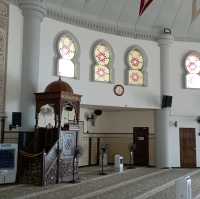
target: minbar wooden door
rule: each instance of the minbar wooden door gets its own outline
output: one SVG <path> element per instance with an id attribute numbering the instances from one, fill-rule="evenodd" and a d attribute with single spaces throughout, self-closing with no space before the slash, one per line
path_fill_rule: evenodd
<path id="1" fill-rule="evenodd" d="M 134 164 L 140 166 L 148 166 L 149 162 L 149 131 L 148 127 L 134 127 L 133 130 L 134 135 L 133 142 L 135 147 L 134 148 Z"/>
<path id="2" fill-rule="evenodd" d="M 195 128 L 181 128 L 179 129 L 180 137 L 180 157 L 181 167 L 188 168 L 195 168 L 196 166 L 196 143 Z"/>
<path id="3" fill-rule="evenodd" d="M 78 175 L 78 161 L 77 157 L 75 161 L 74 156 L 74 151 L 77 146 L 78 142 L 78 131 L 64 131 L 64 130 L 60 132 L 60 150 L 59 169 L 59 182 L 67 182 L 71 181 L 78 180 L 79 176 Z"/>

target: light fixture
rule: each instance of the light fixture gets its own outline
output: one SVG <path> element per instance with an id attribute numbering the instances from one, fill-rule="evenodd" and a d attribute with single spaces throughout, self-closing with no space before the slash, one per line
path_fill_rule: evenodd
<path id="1" fill-rule="evenodd" d="M 86 114 L 86 119 L 87 121 L 91 121 L 92 126 L 95 126 L 95 122 L 98 115 L 99 117 L 102 113 L 102 110 L 98 109 L 95 109 L 94 112 L 90 113 L 91 114 Z"/>
<path id="2" fill-rule="evenodd" d="M 172 34 L 172 30 L 169 28 L 164 28 L 163 31 L 163 33 L 168 34 Z"/>
<path id="3" fill-rule="evenodd" d="M 178 125 L 178 121 L 169 121 L 169 126 L 172 127 L 177 127 Z"/>

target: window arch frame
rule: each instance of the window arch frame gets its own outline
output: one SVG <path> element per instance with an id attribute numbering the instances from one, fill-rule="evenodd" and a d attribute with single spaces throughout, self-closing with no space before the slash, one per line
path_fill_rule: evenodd
<path id="1" fill-rule="evenodd" d="M 198 56 L 200 61 L 200 52 L 196 50 L 189 50 L 185 55 L 183 59 L 184 73 L 184 86 L 185 84 L 184 88 L 187 89 L 200 89 L 200 84 L 199 87 L 188 87 L 187 84 L 187 76 L 191 74 L 195 74 L 198 75 L 198 76 L 200 80 L 200 72 L 196 73 L 192 73 L 188 71 L 186 65 L 186 61 L 189 56 L 195 55 L 197 58 Z"/>
<path id="2" fill-rule="evenodd" d="M 56 37 L 54 44 L 54 47 L 56 55 L 56 75 L 64 78 L 77 79 L 77 80 L 80 79 L 80 61 L 79 63 L 80 55 L 80 45 L 78 40 L 74 35 L 74 34 L 67 30 L 62 30 L 64 31 L 59 32 Z M 69 37 L 71 41 L 72 40 L 73 43 L 75 48 L 75 52 L 73 58 L 69 60 L 72 61 L 74 65 L 74 77 L 65 76 L 59 75 L 59 61 L 62 57 L 59 50 L 59 43 L 60 39 L 64 36 Z"/>
<path id="3" fill-rule="evenodd" d="M 125 57 L 124 58 L 126 66 L 125 73 L 125 84 L 131 86 L 144 87 L 148 85 L 148 77 L 147 68 L 148 60 L 147 55 L 144 49 L 138 45 L 130 45 L 132 46 L 128 47 L 125 53 Z M 142 72 L 143 76 L 143 85 L 131 84 L 129 82 L 129 72 L 130 70 L 134 70 L 129 64 L 128 60 L 128 56 L 131 51 L 133 51 L 134 50 L 138 50 L 141 54 L 143 58 L 143 66 L 141 70 L 137 70 L 141 72 Z"/>
<path id="4" fill-rule="evenodd" d="M 90 78 L 91 76 L 91 81 L 95 82 L 104 83 L 113 83 L 114 81 L 114 70 L 113 66 L 114 62 L 114 52 L 112 47 L 110 43 L 107 41 L 103 39 L 99 39 L 95 41 L 92 46 L 90 55 L 91 55 L 92 62 L 91 69 L 91 73 Z M 107 67 L 109 71 L 109 81 L 101 81 L 95 80 L 95 67 L 98 63 L 95 58 L 95 50 L 98 45 L 102 44 L 107 48 L 109 49 L 109 53 L 111 53 L 112 61 L 108 64 L 104 66 Z"/>

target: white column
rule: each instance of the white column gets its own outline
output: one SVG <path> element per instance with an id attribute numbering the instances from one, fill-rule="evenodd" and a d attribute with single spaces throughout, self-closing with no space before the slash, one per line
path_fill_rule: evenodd
<path id="1" fill-rule="evenodd" d="M 171 63 L 170 48 L 174 41 L 174 37 L 170 34 L 161 34 L 160 38 L 158 41 L 160 48 L 160 64 L 161 74 L 161 94 L 170 95 L 172 95 L 171 90 L 171 85 L 172 87 L 170 80 L 170 75 Z"/>
<path id="2" fill-rule="evenodd" d="M 33 93 L 37 91 L 38 87 L 39 69 L 40 44 L 40 26 L 43 19 L 46 14 L 45 4 L 44 0 L 19 0 L 19 5 L 22 10 L 24 18 L 23 41 L 22 74 L 21 83 L 22 87 L 21 88 L 21 101 L 22 123 L 22 131 L 28 131 L 33 130 L 35 123 L 35 101 Z"/>
<path id="3" fill-rule="evenodd" d="M 170 118 L 170 108 L 165 108 L 160 110 L 156 111 L 156 144 L 157 142 L 156 148 L 157 154 L 156 152 L 157 158 L 157 166 L 162 168 L 165 167 L 171 167 L 170 159 L 170 128 L 169 124 Z M 173 86 L 170 81 L 170 73 L 171 63 L 170 48 L 173 43 L 174 39 L 172 35 L 170 34 L 161 34 L 161 36 L 159 40 L 158 41 L 160 48 L 160 72 L 161 82 L 160 80 L 161 88 L 161 99 L 163 95 L 172 95 L 172 86 Z"/>

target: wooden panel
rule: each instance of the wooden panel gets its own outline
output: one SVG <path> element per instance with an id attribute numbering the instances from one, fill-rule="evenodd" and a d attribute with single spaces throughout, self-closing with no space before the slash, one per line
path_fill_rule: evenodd
<path id="1" fill-rule="evenodd" d="M 136 165 L 143 166 L 147 166 L 149 163 L 149 142 L 148 138 L 149 130 L 147 127 L 134 127 L 134 142 L 135 146 L 134 155 L 134 164 Z"/>
<path id="2" fill-rule="evenodd" d="M 195 132 L 195 128 L 181 128 L 179 129 L 180 135 L 180 155 L 181 167 L 193 168 L 196 167 L 196 141 Z"/>

